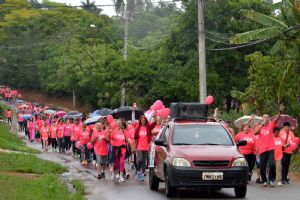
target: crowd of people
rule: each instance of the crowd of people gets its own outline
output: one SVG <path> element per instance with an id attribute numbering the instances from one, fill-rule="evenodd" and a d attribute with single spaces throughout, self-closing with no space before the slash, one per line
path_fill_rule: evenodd
<path id="1" fill-rule="evenodd" d="M 154 141 L 164 123 L 168 121 L 167 115 L 160 116 L 159 112 L 153 112 L 150 117 L 146 115 L 142 115 L 138 120 L 135 119 L 134 108 L 132 112 L 132 118 L 129 122 L 124 119 L 114 119 L 112 115 L 108 115 L 100 118 L 97 122 L 90 124 L 84 123 L 85 118 L 67 118 L 53 114 L 48 114 L 44 113 L 48 106 L 43 107 L 29 103 L 25 106 L 19 105 L 17 109 L 17 119 L 19 126 L 19 132 L 23 130 L 29 141 L 33 142 L 37 141 L 41 142 L 43 150 L 61 153 L 72 154 L 74 158 L 79 158 L 82 165 L 86 166 L 90 163 L 94 163 L 97 168 L 98 173 L 97 178 L 101 179 L 106 177 L 105 171 L 108 166 L 113 180 L 124 183 L 129 176 L 128 172 L 129 168 L 136 169 L 136 173 L 135 178 L 140 181 L 144 181 L 146 169 L 149 163 L 149 154 L 154 145 Z M 256 165 L 257 177 L 256 182 L 264 185 L 262 186 L 271 186 L 289 184 L 288 172 L 292 154 L 297 148 L 299 140 L 295 135 L 289 122 L 284 122 L 282 127 L 277 127 L 277 122 L 281 117 L 280 113 L 272 120 L 268 114 L 262 116 L 262 120 L 257 121 L 254 115 L 244 122 L 238 133 L 235 134 L 234 128 L 230 127 L 230 123 L 225 122 L 224 126 L 232 136 L 235 141 L 246 140 L 247 144 L 238 148 L 248 162 L 249 170 L 249 183 L 251 180 L 253 172 Z M 12 123 L 12 111 L 8 109 L 6 115 L 9 123 Z M 26 114 L 28 114 L 36 113 L 25 118 Z M 127 163 L 128 168 L 124 167 Z"/>

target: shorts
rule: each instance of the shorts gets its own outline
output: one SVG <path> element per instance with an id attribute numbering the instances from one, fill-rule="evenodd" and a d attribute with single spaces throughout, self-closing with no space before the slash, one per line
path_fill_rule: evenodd
<path id="1" fill-rule="evenodd" d="M 103 164 L 101 165 L 107 164 L 108 160 L 108 156 L 106 156 L 96 155 L 96 159 L 98 164 Z"/>

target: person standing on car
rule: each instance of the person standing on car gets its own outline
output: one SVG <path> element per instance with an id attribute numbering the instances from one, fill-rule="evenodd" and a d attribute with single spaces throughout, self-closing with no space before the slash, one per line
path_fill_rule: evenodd
<path id="1" fill-rule="evenodd" d="M 271 121 L 269 115 L 265 114 L 264 116 L 263 114 L 263 121 L 261 125 L 257 126 L 255 131 L 254 133 L 255 135 L 259 134 L 259 147 L 260 165 L 261 179 L 262 177 L 263 186 L 268 186 L 269 183 L 273 188 L 275 186 L 275 182 L 274 184 L 276 174 L 275 171 L 275 164 L 274 151 L 275 147 L 273 131 L 276 125 L 276 123 L 280 117 L 280 114 L 277 115 L 275 119 Z M 269 177 L 268 175 L 269 180 L 267 179 L 266 174 L 267 164 L 269 164 Z"/>
<path id="2" fill-rule="evenodd" d="M 235 137 L 235 142 L 237 142 L 237 143 L 241 140 L 245 140 L 247 141 L 247 145 L 239 147 L 240 152 L 243 154 L 248 163 L 249 171 L 249 182 L 251 181 L 252 173 L 255 163 L 256 156 L 254 155 L 255 147 L 255 140 L 256 140 L 254 135 L 253 132 L 250 131 L 250 125 L 248 124 L 244 124 L 242 128 L 242 131 L 238 133 Z"/>
<path id="3" fill-rule="evenodd" d="M 152 129 L 156 126 L 156 118 L 154 115 L 154 122 L 150 123 L 148 121 L 146 117 L 145 116 L 141 116 L 137 127 L 135 131 L 135 135 L 134 137 L 136 141 L 137 145 L 137 173 L 135 178 L 140 181 L 144 181 L 144 176 L 146 168 L 146 164 L 148 155 L 149 146 L 152 139 L 152 132 L 151 134 Z"/>
<path id="4" fill-rule="evenodd" d="M 291 145 L 293 142 L 295 137 L 294 133 L 290 130 L 290 123 L 288 122 L 284 122 L 283 125 L 284 126 L 280 132 L 280 136 L 283 142 L 283 154 L 281 162 L 282 168 L 282 183 L 285 184 L 289 184 L 288 175 L 290 162 L 293 151 Z"/>

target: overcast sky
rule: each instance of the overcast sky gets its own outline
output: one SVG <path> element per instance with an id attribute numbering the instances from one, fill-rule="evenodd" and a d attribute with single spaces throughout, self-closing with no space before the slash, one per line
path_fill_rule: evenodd
<path id="1" fill-rule="evenodd" d="M 65 3 L 69 5 L 76 6 L 81 5 L 81 2 L 82 0 L 50 0 L 56 2 Z M 103 9 L 103 13 L 108 15 L 111 16 L 115 15 L 115 13 L 114 6 L 105 6 L 101 7 Z M 94 0 L 96 5 L 113 5 L 113 0 Z M 273 2 L 279 2 L 282 0 L 273 0 Z M 158 2 L 161 0 L 154 0 L 154 2 Z M 165 0 L 168 1 L 170 0 Z M 84 1 L 86 0 L 83 0 Z"/>

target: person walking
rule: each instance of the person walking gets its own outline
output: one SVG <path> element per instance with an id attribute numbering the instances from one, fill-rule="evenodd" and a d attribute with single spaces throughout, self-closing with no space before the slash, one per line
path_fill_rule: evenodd
<path id="1" fill-rule="evenodd" d="M 289 122 L 284 122 L 283 125 L 284 126 L 280 132 L 280 136 L 283 142 L 283 154 L 281 163 L 282 167 L 282 183 L 285 184 L 289 184 L 288 175 L 291 158 L 293 151 L 291 144 L 293 143 L 295 136 L 293 132 L 291 131 Z"/>
<path id="2" fill-rule="evenodd" d="M 282 184 L 282 166 L 281 162 L 283 154 L 283 153 L 282 149 L 283 145 L 282 139 L 279 134 L 281 128 L 275 127 L 273 131 L 274 133 L 274 141 L 275 145 L 274 154 L 275 158 L 276 172 L 276 181 L 278 186 L 281 186 Z"/>

